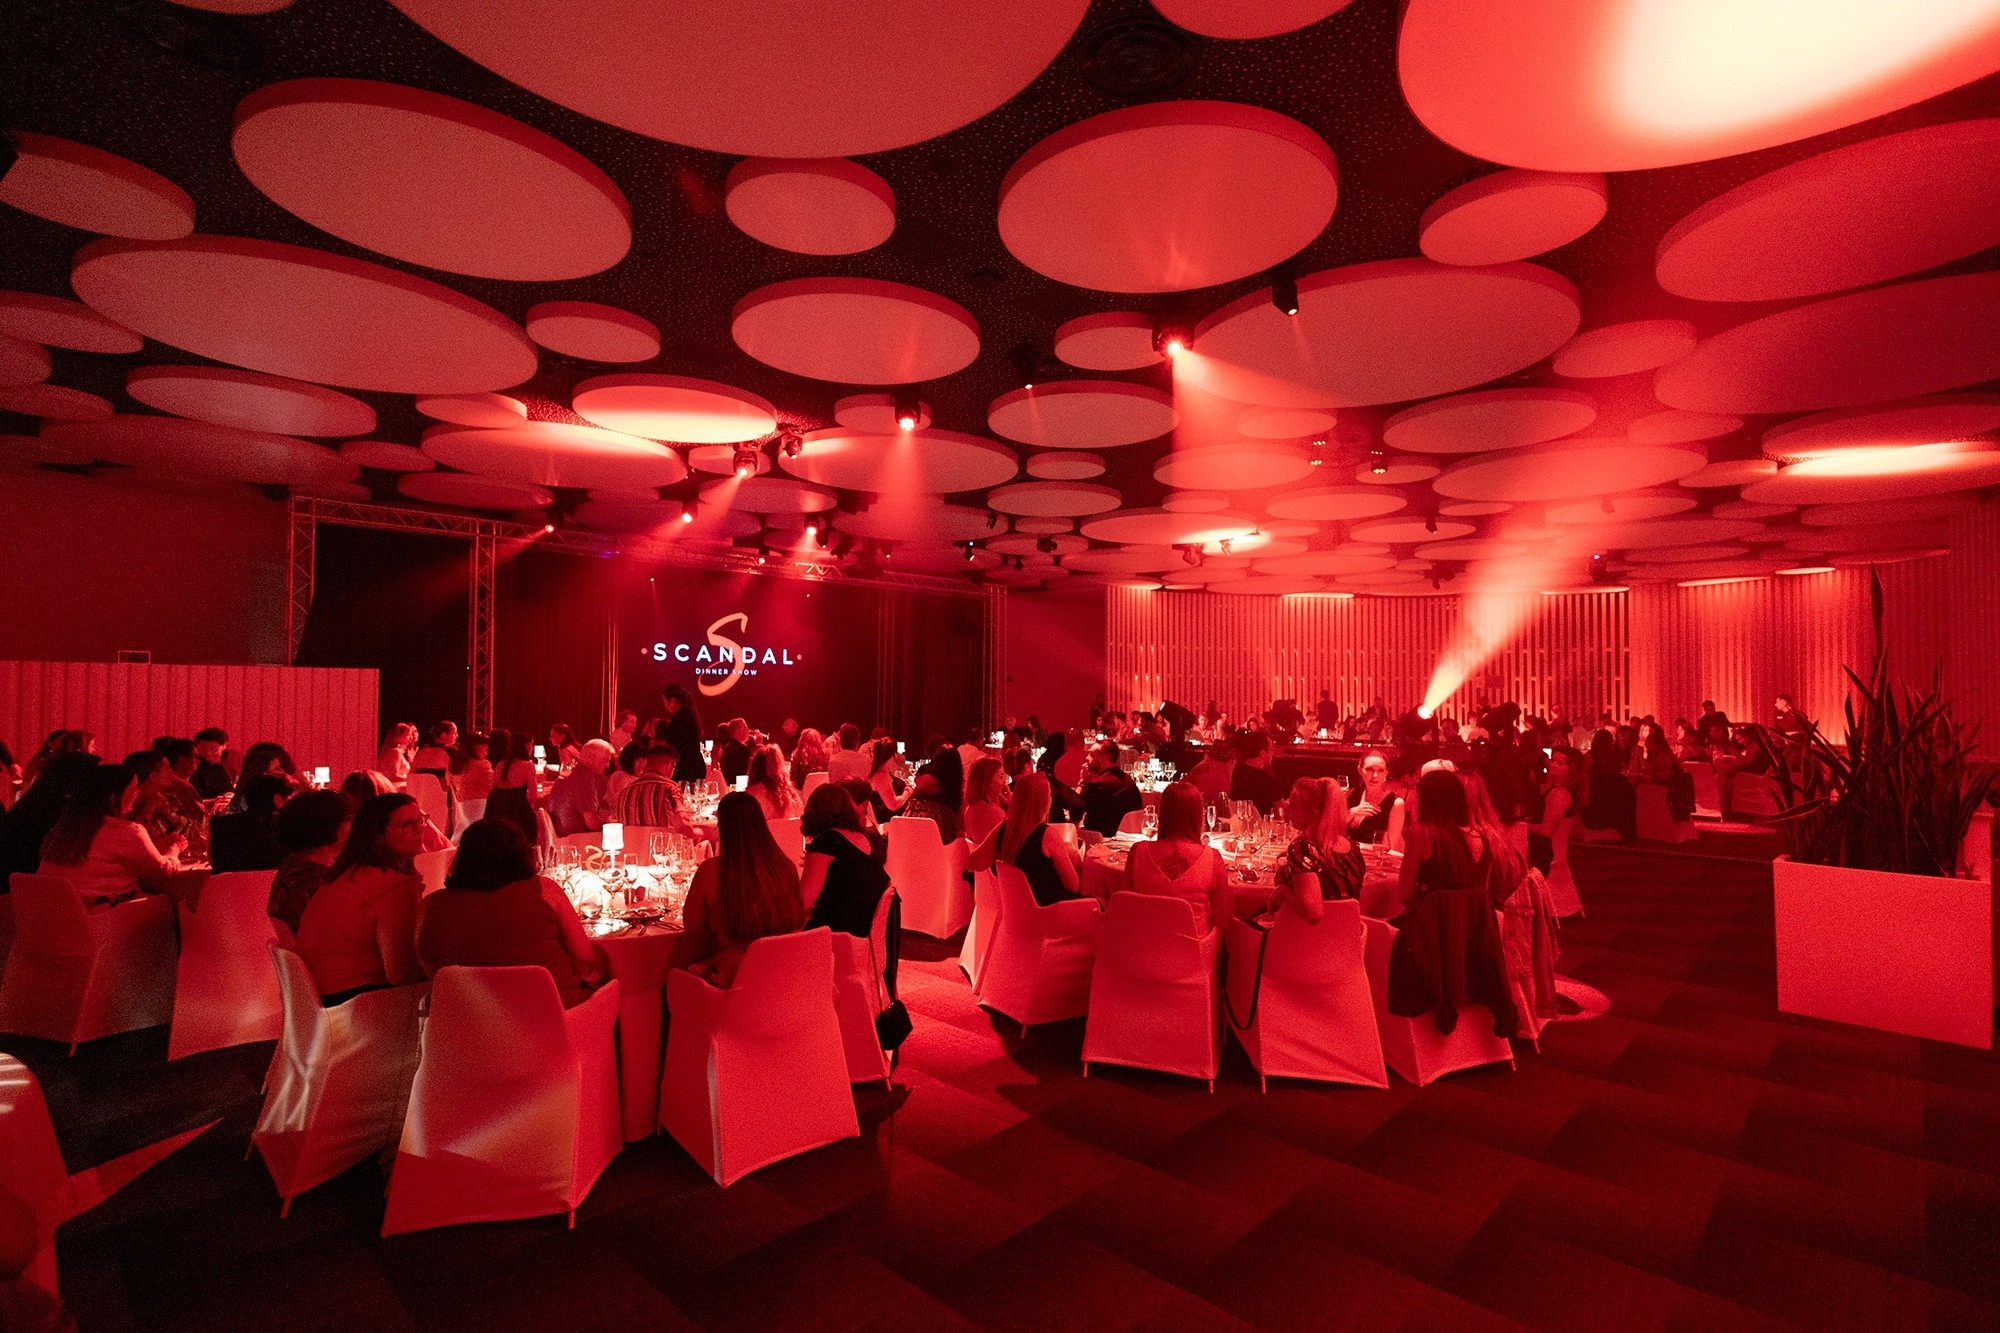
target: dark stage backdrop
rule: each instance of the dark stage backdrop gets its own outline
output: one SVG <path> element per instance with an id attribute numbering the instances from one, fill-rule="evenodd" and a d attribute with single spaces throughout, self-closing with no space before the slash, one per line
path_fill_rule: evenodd
<path id="1" fill-rule="evenodd" d="M 470 545 L 460 537 L 322 525 L 316 531 L 314 597 L 297 658 L 298 665 L 321 667 L 373 667 L 380 673 L 380 720 L 383 727 L 404 720 L 425 728 L 438 719 L 465 717 L 467 696 Z"/>

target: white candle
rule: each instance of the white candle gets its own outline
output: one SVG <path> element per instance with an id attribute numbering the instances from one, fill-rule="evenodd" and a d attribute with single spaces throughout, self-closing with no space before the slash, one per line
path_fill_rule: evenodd
<path id="1" fill-rule="evenodd" d="M 330 768 L 324 765 L 314 768 L 312 775 L 312 782 L 317 787 L 324 788 L 330 784 Z"/>

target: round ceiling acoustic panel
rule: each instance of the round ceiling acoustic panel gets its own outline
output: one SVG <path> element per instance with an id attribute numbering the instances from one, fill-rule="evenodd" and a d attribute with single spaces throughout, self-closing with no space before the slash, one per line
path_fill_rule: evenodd
<path id="1" fill-rule="evenodd" d="M 729 171 L 725 185 L 725 209 L 730 219 L 744 234 L 775 248 L 795 253 L 826 256 L 857 253 L 878 246 L 892 235 L 896 217 L 894 192 L 878 174 L 845 158 L 783 159 L 752 157 L 739 162 Z"/>
<path id="2" fill-rule="evenodd" d="M 1716 544 L 1712 545 L 1695 545 L 1665 546 L 1628 550 L 1623 558 L 1639 564 L 1656 564 L 1695 561 L 1730 560 L 1750 554 L 1750 548 L 1739 545 Z"/>
<path id="3" fill-rule="evenodd" d="M 1906 276 L 2000 245 L 2000 118 L 1934 125 L 1876 137 L 1810 157 L 1753 179 L 1696 209 L 1667 232 L 1657 247 L 1656 276 L 1662 289 L 1707 301 L 1762 301 L 1814 296 Z"/>
<path id="4" fill-rule="evenodd" d="M 612 306 L 582 301 L 549 301 L 530 306 L 524 321 L 527 334 L 538 344 L 563 355 L 585 361 L 615 363 L 643 362 L 659 355 L 660 337 L 657 327 L 645 318 Z"/>
<path id="5" fill-rule="evenodd" d="M 995 534 L 1000 529 L 990 523 L 987 510 L 918 500 L 879 502 L 857 514 L 839 513 L 833 519 L 835 527 L 858 537 L 887 541 L 927 543 L 965 542 L 979 540 Z"/>
<path id="6" fill-rule="evenodd" d="M 1569 340 L 1581 322 L 1577 291 L 1565 277 L 1525 262 L 1465 269 L 1422 259 L 1393 259 L 1313 273 L 1299 279 L 1299 312 L 1288 318 L 1273 305 L 1267 287 L 1223 306 L 1195 328 L 1193 346 L 1198 356 L 1182 358 L 1175 375 L 1222 397 L 1259 406 L 1323 408 L 1398 402 L 1469 388 L 1532 365 Z"/>
<path id="7" fill-rule="evenodd" d="M 1383 425 L 1383 440 L 1393 448 L 1410 452 L 1456 454 L 1513 448 L 1568 436 L 1590 425 L 1597 416 L 1597 405 L 1590 396 L 1573 390 L 1525 388 L 1480 391 L 1422 403 L 1394 414 Z"/>
<path id="8" fill-rule="evenodd" d="M 45 419 L 77 421 L 103 419 L 113 415 L 114 409 L 110 401 L 95 393 L 47 383 L 0 389 L 0 410 L 41 417 Z"/>
<path id="9" fill-rule="evenodd" d="M 2000 449 L 1953 443 L 1937 443 L 1855 451 L 1803 461 L 1783 468 L 1774 477 L 1743 488 L 1742 498 L 1759 503 L 1810 505 L 1906 499 L 2000 484 Z"/>
<path id="10" fill-rule="evenodd" d="M 523 331 L 497 311 L 440 284 L 373 263 L 292 245 L 245 238 L 198 235 L 174 242 L 96 241 L 77 252 L 71 284 L 92 308 L 118 323 L 176 348 L 244 368 L 341 387 L 426 395 L 470 393 L 517 384 L 536 373 L 536 350 Z"/>
<path id="11" fill-rule="evenodd" d="M 1507 512 L 1513 508 L 1513 504 L 1502 502 L 1476 501 L 1458 500 L 1441 503 L 1438 512 L 1443 516 L 1463 518 L 1468 517 L 1482 517 Z"/>
<path id="12" fill-rule="evenodd" d="M 376 412 L 366 403 L 350 395 L 300 381 L 229 368 L 193 365 L 161 365 L 136 367 L 127 375 L 126 390 L 133 399 L 155 409 L 198 420 L 282 434 L 327 437 L 363 436 L 376 428 Z"/>
<path id="13" fill-rule="evenodd" d="M 293 496 L 356 503 L 370 503 L 373 499 L 373 494 L 368 487 L 357 482 L 330 482 L 290 486 L 289 493 Z"/>
<path id="14" fill-rule="evenodd" d="M 1669 410 L 1637 418 L 1627 426 L 1627 436 L 1636 443 L 1645 444 L 1679 443 L 1717 438 L 1734 432 L 1743 426 L 1744 418 L 1735 415 Z"/>
<path id="15" fill-rule="evenodd" d="M 1153 6 L 1170 22 L 1190 32 L 1212 38 L 1246 40 L 1275 36 L 1306 27 L 1345 8 L 1353 0 L 1161 0 Z"/>
<path id="16" fill-rule="evenodd" d="M 1635 171 L 1731 156 L 1819 135 L 1916 103 L 2000 69 L 2000 10 L 1974 0 L 1850 0 L 1833 10 L 1819 0 L 1747 4 L 1702 0 L 1518 0 L 1499 6 L 1480 0 L 1413 0 L 1403 15 L 1398 55 L 1404 97 L 1423 125 L 1454 148 L 1489 161 L 1553 171 Z"/>
<path id="17" fill-rule="evenodd" d="M 541 486 L 455 472 L 434 471 L 408 474 L 399 479 L 397 490 L 406 497 L 429 503 L 484 510 L 543 509 L 554 502 L 554 494 Z"/>
<path id="18" fill-rule="evenodd" d="M 703 504 L 692 509 L 693 520 L 683 524 L 679 530 L 681 540 L 715 544 L 727 543 L 736 538 L 752 535 L 763 530 L 765 523 L 761 518 L 747 511 L 741 511 L 728 507 Z"/>
<path id="19" fill-rule="evenodd" d="M 1119 311 L 1088 315 L 1070 320 L 1057 328 L 1054 338 L 1054 352 L 1066 364 L 1082 369 L 1101 371 L 1125 371 L 1141 369 L 1158 363 L 1164 356 L 1153 346 L 1153 321 L 1151 316 L 1142 312 Z"/>
<path id="20" fill-rule="evenodd" d="M 1548 523 L 1562 525 L 1597 525 L 1615 522 L 1661 518 L 1686 512 L 1696 507 L 1697 498 L 1690 494 L 1664 490 L 1619 495 L 1548 505 L 1544 514 Z"/>
<path id="21" fill-rule="evenodd" d="M 1821 528 L 1800 528 L 1786 535 L 1784 546 L 1789 551 L 1822 553 L 1868 551 L 1880 549 L 1941 548 L 1950 546 L 1947 525 L 1941 522 L 1925 523 L 1892 522 L 1888 523 Z"/>
<path id="22" fill-rule="evenodd" d="M 1754 520 L 1734 520 L 1690 516 L 1617 523 L 1589 534 L 1593 544 L 1603 549 L 1620 549 L 1706 545 L 1738 541 L 1755 536 L 1763 531 L 1762 525 Z"/>
<path id="23" fill-rule="evenodd" d="M 1655 393 L 1662 403 L 1691 410 L 1739 414 L 1806 411 L 1851 406 L 1963 387 L 2000 377 L 2000 322 L 1992 317 L 2000 305 L 2000 272 L 1981 272 L 1872 288 L 1795 307 L 1739 325 L 1700 343 L 1692 353 L 1656 373 Z"/>
<path id="24" fill-rule="evenodd" d="M 1029 567 L 1018 569 L 1002 566 L 985 571 L 982 577 L 989 583 L 1022 588 L 1040 588 L 1052 579 L 1065 576 L 1068 571 L 1055 567 Z"/>
<path id="25" fill-rule="evenodd" d="M 1402 486 L 1424 481 L 1437 476 L 1442 466 L 1432 459 L 1412 456 L 1399 456 L 1394 458 L 1373 459 L 1360 465 L 1354 470 L 1353 479 L 1360 484 L 1382 486 Z"/>
<path id="26" fill-rule="evenodd" d="M 1180 564 L 1177 555 L 1175 566 L 1164 570 L 1157 575 L 1160 583 L 1169 588 L 1198 589 L 1207 584 L 1238 580 L 1243 577 L 1243 570 L 1233 565 L 1221 566 L 1206 564 L 1190 567 Z"/>
<path id="27" fill-rule="evenodd" d="M 1326 592 L 1326 584 L 1312 578 L 1258 577 L 1211 582 L 1205 586 L 1203 591 L 1226 596 L 1275 596 L 1304 595 Z"/>
<path id="28" fill-rule="evenodd" d="M 1800 512 L 1799 521 L 1808 526 L 1842 526 L 1891 522 L 1924 522 L 1948 519 L 1976 511 L 1980 503 L 1971 496 L 1947 494 L 1898 502 L 1891 506 L 1867 502 L 1817 506 Z"/>
<path id="29" fill-rule="evenodd" d="M 1256 520 L 1250 516 L 1226 511 L 1212 514 L 1187 514 L 1158 509 L 1138 509 L 1112 512 L 1084 522 L 1081 528 L 1082 535 L 1096 540 L 1116 543 L 1161 546 L 1196 544 L 1248 536 L 1256 530 Z"/>
<path id="30" fill-rule="evenodd" d="M 1374 573 L 1391 569 L 1395 563 L 1394 557 L 1386 555 L 1332 551 L 1318 551 L 1259 560 L 1252 567 L 1257 574 L 1290 577 L 1324 577 Z"/>
<path id="31" fill-rule="evenodd" d="M 736 474 L 740 467 L 736 446 L 727 444 L 695 445 L 687 451 L 686 459 L 691 469 L 708 474 L 723 476 Z M 770 450 L 758 449 L 753 475 L 762 476 L 774 470 Z"/>
<path id="32" fill-rule="evenodd" d="M 571 407 L 582 417 L 606 429 L 646 438 L 694 444 L 738 443 L 761 439 L 777 428 L 776 410 L 763 398 L 730 385 L 682 376 L 651 374 L 616 374 L 585 379 L 574 387 Z"/>
<path id="33" fill-rule="evenodd" d="M 1314 471 L 1308 453 L 1300 447 L 1272 442 L 1246 441 L 1173 450 L 1162 455 L 1154 465 L 1153 475 L 1161 484 L 1182 489 L 1232 491 L 1283 486 L 1302 480 Z"/>
<path id="34" fill-rule="evenodd" d="M 231 145 L 238 166 L 259 190 L 295 216 L 344 241 L 409 263 L 477 277 L 529 281 L 572 279 L 603 271 L 623 258 L 631 246 L 630 204 L 610 178 L 578 153 L 542 132 L 484 107 L 423 89 L 371 80 L 312 77 L 266 85 L 237 105 Z"/>
<path id="35" fill-rule="evenodd" d="M 137 333 L 112 321 L 96 310 L 76 301 L 24 292 L 0 291 L 0 333 L 15 339 L 72 350 L 122 355 L 142 350 L 144 339 Z"/>
<path id="36" fill-rule="evenodd" d="M 1449 498 L 1517 502 L 1551 501 L 1617 494 L 1673 482 L 1703 466 L 1707 459 L 1699 447 L 1685 444 L 1639 445 L 1626 440 L 1600 438 L 1543 445 L 1472 459 L 1448 469 L 1431 483 L 1438 493 Z"/>
<path id="37" fill-rule="evenodd" d="M 0 469 L 15 471 L 33 469 L 37 464 L 46 463 L 74 466 L 87 464 L 93 461 L 89 453 L 62 446 L 42 437 L 0 434 Z"/>
<path id="38" fill-rule="evenodd" d="M 863 278 L 805 278 L 775 283 L 755 290 L 737 302 L 732 315 L 732 337 L 745 354 L 776 369 L 814 379 L 853 384 L 899 384 L 939 378 L 965 368 L 979 355 L 979 328 L 971 313 L 945 298 L 906 284 Z"/>
<path id="39" fill-rule="evenodd" d="M 886 566 L 890 571 L 947 576 L 959 575 L 996 567 L 1000 562 L 1000 556 L 975 547 L 970 552 L 959 546 L 930 543 L 905 543 L 896 545 L 888 554 Z"/>
<path id="40" fill-rule="evenodd" d="M 1400 493 L 1380 488 L 1356 486 L 1329 486 L 1303 490 L 1293 490 L 1272 501 L 1266 511 L 1275 518 L 1317 521 L 1346 521 L 1377 517 L 1405 509 L 1406 502 Z"/>
<path id="41" fill-rule="evenodd" d="M 836 427 L 805 433 L 799 456 L 783 458 L 780 466 L 794 475 L 816 484 L 900 496 L 916 493 L 939 494 L 985 489 L 1011 480 L 1019 471 L 1017 455 L 1000 444 L 974 436 L 937 429 L 881 434 Z"/>
<path id="42" fill-rule="evenodd" d="M 1481 176 L 1453 189 L 1432 203 L 1419 219 L 1419 248 L 1425 256 L 1443 263 L 1466 266 L 1494 264 L 1525 259 L 1558 248 L 1589 232 L 1606 215 L 1607 193 L 1604 177 L 1596 173 L 1561 173 L 1506 169 Z"/>
<path id="43" fill-rule="evenodd" d="M 901 429 L 896 394 L 866 393 L 847 396 L 835 401 L 834 418 L 840 425 L 853 430 L 878 433 L 891 433 Z M 916 405 L 915 429 L 927 428 L 933 420 L 929 405 L 918 401 Z"/>
<path id="44" fill-rule="evenodd" d="M 355 465 L 394 472 L 412 472 L 433 470 L 438 466 L 436 460 L 415 446 L 383 440 L 349 440 L 339 447 L 340 456 Z"/>
<path id="45" fill-rule="evenodd" d="M 1717 504 L 1710 512 L 1714 517 L 1759 520 L 1783 516 L 1794 511 L 1795 506 L 1757 503 L 1749 501 L 1735 500 Z M 1682 485 L 1688 484 L 1684 478 Z"/>
<path id="46" fill-rule="evenodd" d="M 1779 465 L 1773 460 L 1758 458 L 1725 460 L 1709 464 L 1679 479 L 1678 485 L 1689 488 L 1708 489 L 1745 486 L 1776 476 Z"/>
<path id="47" fill-rule="evenodd" d="M 1384 544 L 1412 544 L 1453 539 L 1471 535 L 1476 529 L 1473 523 L 1441 518 L 1434 522 L 1418 516 L 1400 516 L 1357 523 L 1347 530 L 1351 541 Z"/>
<path id="48" fill-rule="evenodd" d="M 1103 513 L 1116 509 L 1121 500 L 1121 493 L 1115 488 L 1083 482 L 1051 481 L 1032 481 L 997 487 L 987 494 L 987 505 L 1001 513 L 1045 517 L 1079 517 Z"/>
<path id="49" fill-rule="evenodd" d="M 307 485 L 353 481 L 358 467 L 330 449 L 285 436 L 166 416 L 118 415 L 93 421 L 56 423 L 45 426 L 40 437 L 55 446 L 98 459 L 177 477 L 232 480 L 262 485 Z"/>
<path id="50" fill-rule="evenodd" d="M 0 333 L 0 386 L 15 387 L 39 383 L 47 379 L 53 368 L 47 349 L 38 344 Z"/>
<path id="51" fill-rule="evenodd" d="M 992 539 L 985 543 L 985 549 L 1004 555 L 1021 555 L 1027 557 L 1054 555 L 1067 557 L 1079 554 L 1089 549 L 1089 543 L 1083 538 L 1069 534 L 1036 536 L 1027 534 L 1013 534 Z M 1051 543 L 1053 549 L 1043 550 L 1043 542 Z"/>
<path id="52" fill-rule="evenodd" d="M 1578 334 L 1554 354 L 1551 365 L 1556 374 L 1570 378 L 1608 378 L 1652 370 L 1682 358 L 1694 349 L 1697 339 L 1694 324 L 1681 320 L 1664 319 L 1634 321 L 1604 326 Z"/>
<path id="53" fill-rule="evenodd" d="M 684 525 L 680 521 L 686 507 L 679 501 L 654 498 L 637 498 L 618 500 L 603 500 L 592 498 L 577 506 L 571 515 L 577 522 L 592 529 L 632 534 L 655 533 L 662 537 L 674 537 Z"/>
<path id="54" fill-rule="evenodd" d="M 1066 449 L 1119 447 L 1155 439 L 1172 431 L 1178 422 L 1171 394 L 1145 385 L 1105 380 L 1068 380 L 1014 390 L 995 398 L 989 407 L 988 426 L 998 435 L 1037 447 Z"/>
<path id="55" fill-rule="evenodd" d="M 1332 411 L 1253 407 L 1242 411 L 1236 428 L 1241 435 L 1254 439 L 1297 439 L 1318 436 L 1323 437 L 1336 430 L 1339 418 Z"/>
<path id="56" fill-rule="evenodd" d="M 1719 582 L 1769 577 L 1796 564 L 1795 559 L 1776 557 L 1750 557 L 1728 560 L 1699 560 L 1665 563 L 1642 563 L 1634 566 L 1618 576 L 1624 582 Z"/>
<path id="57" fill-rule="evenodd" d="M 526 403 L 504 394 L 484 392 L 418 398 L 414 406 L 422 414 L 438 421 L 460 426 L 494 428 L 518 425 L 527 419 Z"/>
<path id="58" fill-rule="evenodd" d="M 1162 507 L 1174 513 L 1211 513 L 1226 510 L 1231 501 L 1227 494 L 1217 491 L 1179 491 L 1168 494 L 1162 501 Z"/>
<path id="59" fill-rule="evenodd" d="M 1846 451 L 1969 439 L 2000 427 L 2000 395 L 1970 393 L 1937 395 L 1858 409 L 1825 412 L 1788 421 L 1765 432 L 1762 451 L 1770 459 L 1790 460 L 1825 456 Z"/>
<path id="60" fill-rule="evenodd" d="M 1334 155 L 1320 136 L 1295 120 L 1268 109 L 1233 102 L 1174 100 L 1125 107 L 1076 122 L 1040 141 L 1015 163 L 1001 184 L 998 224 L 1002 240 L 1017 259 L 1038 273 L 1081 288 L 1122 293 L 1185 291 L 1236 280 L 1267 269 L 1304 249 L 1332 220 L 1338 190 Z"/>
<path id="61" fill-rule="evenodd" d="M 1079 452 L 1056 451 L 1033 454 L 1026 459 L 1025 468 L 1029 475 L 1039 479 L 1055 481 L 1070 481 L 1085 480 L 1102 475 L 1106 469 L 1105 460 L 1098 454 Z"/>
<path id="62" fill-rule="evenodd" d="M 503 77 L 572 110 L 652 138 L 738 156 L 829 158 L 881 152 L 933 139 L 988 114 L 1028 86 L 1060 53 L 1084 15 L 1088 0 L 979 0 L 942 6 L 923 0 L 889 0 L 862 6 L 801 6 L 789 0 L 746 0 L 714 5 L 658 5 L 636 0 L 395 0 L 399 9 L 448 45 Z"/>
<path id="63" fill-rule="evenodd" d="M 731 478 L 706 484 L 700 489 L 703 503 L 760 513 L 815 514 L 834 508 L 839 498 L 834 492 L 786 478 L 770 477 L 755 477 L 739 480 Z"/>
<path id="64" fill-rule="evenodd" d="M 17 130 L 11 136 L 19 157 L 0 179 L 0 201 L 38 217 L 93 233 L 142 240 L 172 240 L 193 233 L 196 211 L 191 197 L 171 180 L 127 159 L 80 142 Z"/>
<path id="65" fill-rule="evenodd" d="M 677 453 L 653 441 L 594 427 L 550 422 L 529 422 L 508 429 L 451 429 L 427 432 L 422 445 L 424 451 L 448 466 L 485 476 L 552 487 L 653 487 L 677 484 L 688 472 Z"/>
<path id="66" fill-rule="evenodd" d="M 1096 549 L 1066 558 L 1065 565 L 1076 572 L 1115 575 L 1132 575 L 1186 568 L 1183 554 L 1168 544 L 1141 544 L 1115 548 Z"/>
<path id="67" fill-rule="evenodd" d="M 1075 520 L 1070 518 L 1046 517 L 1016 517 L 1013 523 L 1013 530 L 1018 533 L 1037 535 L 1053 535 L 1069 533 L 1073 531 L 1076 525 Z"/>

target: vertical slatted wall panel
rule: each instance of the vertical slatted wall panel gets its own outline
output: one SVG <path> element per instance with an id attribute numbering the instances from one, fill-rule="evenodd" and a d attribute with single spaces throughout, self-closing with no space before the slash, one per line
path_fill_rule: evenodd
<path id="1" fill-rule="evenodd" d="M 48 732 L 57 728 L 89 730 L 97 734 L 99 753 L 114 760 L 164 734 L 189 736 L 202 727 L 223 726 L 238 752 L 260 739 L 283 743 L 302 767 L 327 766 L 338 776 L 352 769 L 372 767 L 376 753 L 377 671 L 365 669 L 0 661 L 0 732 L 21 759 L 35 750 Z"/>
<path id="2" fill-rule="evenodd" d="M 1976 512 L 1953 520 L 1950 529 L 1951 553 L 1944 561 L 1944 612 L 1951 652 L 1946 659 L 1946 687 L 1961 719 L 1979 722 L 1978 752 L 1982 755 L 2000 761 L 2000 500 L 1990 500 Z"/>

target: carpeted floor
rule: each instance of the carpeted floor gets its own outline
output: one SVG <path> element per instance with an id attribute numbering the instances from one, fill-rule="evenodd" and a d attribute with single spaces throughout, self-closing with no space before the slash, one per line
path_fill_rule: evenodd
<path id="1" fill-rule="evenodd" d="M 1104 1067 L 1079 1078 L 1080 1021 L 1019 1037 L 975 1008 L 945 948 L 922 945 L 903 987 L 918 1023 L 894 1091 L 860 1090 L 863 1135 L 717 1189 L 669 1139 L 628 1146 L 566 1232 L 560 1218 L 378 1238 L 384 1181 L 371 1163 L 301 1198 L 284 1222 L 261 1165 L 243 1159 L 268 1046 L 164 1064 L 164 1029 L 95 1043 L 70 1060 L 48 1044 L 0 1038 L 42 1077 L 72 1171 L 221 1115 L 223 1123 L 60 1233 L 62 1285 L 83 1330 L 852 1328 L 975 1325 L 1025 1329 L 1138 1327 L 1719 1329 L 1788 1323 L 1817 1328 L 2000 1328 L 2000 1060 L 1986 1053 L 1780 1016 L 1774 1011 L 1769 868 L 1754 863 L 1579 854 L 1588 917 L 1565 930 L 1563 972 L 1610 998 L 1608 1015 L 1553 1026 L 1518 1066 L 1461 1073 L 1420 1091 L 1276 1085 L 1264 1096 L 1234 1047 L 1214 1095 L 1187 1081 Z"/>

